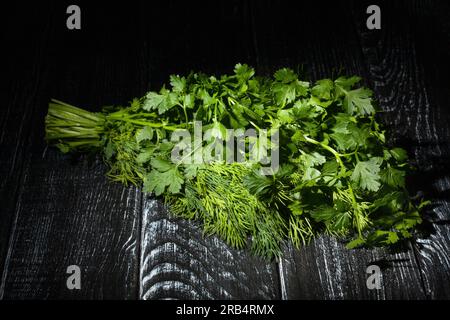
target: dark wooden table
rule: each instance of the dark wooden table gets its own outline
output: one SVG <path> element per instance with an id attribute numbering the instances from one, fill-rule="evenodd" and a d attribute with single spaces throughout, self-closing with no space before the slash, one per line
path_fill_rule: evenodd
<path id="1" fill-rule="evenodd" d="M 0 127 L 0 299 L 148 299 L 171 298 L 198 299 L 450 299 L 450 67 L 450 4 L 446 1 L 376 1 L 381 8 L 382 30 L 368 30 L 366 8 L 371 3 L 362 1 L 290 3 L 265 1 L 189 2 L 159 1 L 91 4 L 79 2 L 82 13 L 82 29 L 77 31 L 66 29 L 66 8 L 71 2 L 63 1 L 2 7 L 1 29 L 2 37 L 2 72 Z M 279 67 L 287 66 L 299 71 L 304 78 L 312 80 L 344 74 L 359 74 L 365 79 L 365 84 L 374 89 L 391 142 L 407 149 L 417 169 L 407 181 L 411 194 L 422 193 L 434 204 L 426 211 L 422 235 L 398 249 L 348 250 L 337 239 L 322 237 L 298 251 L 287 245 L 283 259 L 267 263 L 246 251 L 232 250 L 216 237 L 203 238 L 200 225 L 172 218 L 159 202 L 142 193 L 140 189 L 110 182 L 104 176 L 106 168 L 98 158 L 87 156 L 77 157 L 64 155 L 45 145 L 43 124 L 49 98 L 58 98 L 91 110 L 98 110 L 103 105 L 122 104 L 162 85 L 172 73 L 182 74 L 192 70 L 216 73 L 230 72 L 236 62 L 249 63 L 261 74 L 270 74 Z M 366 267 L 375 264 L 381 267 L 382 285 L 380 290 L 368 290 Z M 81 290 L 67 290 L 68 265 L 78 265 L 81 269 Z"/>

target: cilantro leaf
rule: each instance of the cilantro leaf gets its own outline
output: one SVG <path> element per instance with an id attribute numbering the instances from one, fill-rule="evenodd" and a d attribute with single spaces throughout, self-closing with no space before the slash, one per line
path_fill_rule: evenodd
<path id="1" fill-rule="evenodd" d="M 302 119 L 302 120 L 306 119 L 309 120 L 309 119 L 317 117 L 325 113 L 324 108 L 321 107 L 316 105 L 311 104 L 310 102 L 303 99 L 302 100 L 298 100 L 294 105 L 292 109 L 292 114 L 298 119 Z"/>
<path id="2" fill-rule="evenodd" d="M 335 117 L 336 119 L 336 123 L 332 129 L 333 133 L 329 135 L 336 143 L 339 150 L 352 150 L 358 147 L 366 147 L 368 139 L 370 135 L 370 129 L 369 125 L 365 124 L 359 126 L 354 122 L 356 122 L 353 117 L 340 115 Z"/>
<path id="3" fill-rule="evenodd" d="M 346 246 L 347 249 L 352 249 L 363 246 L 366 242 L 366 240 L 362 238 L 358 237 L 359 238 L 356 238 L 347 243 Z"/>
<path id="4" fill-rule="evenodd" d="M 182 176 L 178 169 L 178 167 L 171 163 L 165 160 L 158 158 L 153 158 L 151 162 L 153 169 L 144 179 L 144 191 L 148 193 L 154 192 L 156 196 L 160 195 L 166 191 L 170 194 L 178 193 L 181 189 L 182 185 L 184 181 Z"/>
<path id="5" fill-rule="evenodd" d="M 294 118 L 292 114 L 292 110 L 290 109 L 282 109 L 278 111 L 277 116 L 281 123 L 290 123 L 294 121 Z"/>
<path id="6" fill-rule="evenodd" d="M 404 187 L 405 185 L 405 172 L 397 169 L 390 166 L 388 166 L 388 167 L 381 170 L 380 175 L 381 181 L 393 187 Z"/>
<path id="7" fill-rule="evenodd" d="M 236 75 L 237 78 L 241 81 L 248 81 L 255 73 L 254 69 L 245 64 L 236 64 L 234 71 Z"/>
<path id="8" fill-rule="evenodd" d="M 338 132 L 330 134 L 330 137 L 336 142 L 338 150 L 343 150 L 343 151 L 347 150 L 351 150 L 355 149 L 357 145 L 355 140 L 353 139 L 352 135 L 343 133 L 341 132 Z"/>
<path id="9" fill-rule="evenodd" d="M 276 101 L 279 105 L 283 106 L 287 103 L 293 102 L 295 100 L 296 96 L 296 91 L 294 86 L 281 83 L 276 83 L 275 85 L 274 83 L 273 91 L 275 95 Z"/>
<path id="10" fill-rule="evenodd" d="M 297 80 L 298 77 L 293 70 L 287 68 L 283 68 L 275 72 L 274 77 L 276 80 L 281 82 L 284 84 L 290 83 L 291 82 Z"/>
<path id="11" fill-rule="evenodd" d="M 340 133 L 348 134 L 349 132 L 348 128 L 349 124 L 353 122 L 353 123 L 356 122 L 355 118 L 350 116 L 350 115 L 344 113 L 340 113 L 333 117 L 336 121 L 332 129 L 333 132 Z"/>
<path id="12" fill-rule="evenodd" d="M 399 241 L 399 237 L 397 233 L 392 231 L 376 230 L 368 236 L 366 241 L 371 244 L 373 245 L 386 244 L 393 244 Z"/>
<path id="13" fill-rule="evenodd" d="M 307 167 L 304 173 L 303 180 L 305 182 L 309 182 L 319 177 L 320 177 L 321 174 L 320 171 L 312 167 Z"/>
<path id="14" fill-rule="evenodd" d="M 185 165 L 184 174 L 184 175 L 186 179 L 190 179 L 195 178 L 199 169 L 202 168 L 202 165 L 198 164 L 187 164 L 189 165 Z"/>
<path id="15" fill-rule="evenodd" d="M 332 93 L 334 89 L 334 82 L 329 79 L 322 79 L 324 80 L 319 80 L 317 81 L 315 86 L 311 89 L 311 93 L 315 96 L 321 99 L 326 100 L 331 100 L 332 98 Z"/>
<path id="16" fill-rule="evenodd" d="M 322 164 L 326 162 L 326 158 L 322 155 L 317 152 L 314 152 L 310 154 L 305 153 L 300 156 L 298 160 L 298 161 L 301 165 L 302 166 L 304 171 L 303 180 L 305 182 L 318 178 L 321 174 L 319 170 L 315 169 L 314 167 Z"/>
<path id="17" fill-rule="evenodd" d="M 207 90 L 203 89 L 198 91 L 198 96 L 203 102 L 203 106 L 206 107 L 210 106 L 217 102 L 217 99 L 213 97 L 209 94 Z"/>
<path id="18" fill-rule="evenodd" d="M 179 93 L 184 91 L 186 86 L 186 81 L 185 77 L 181 77 L 177 75 L 171 75 L 170 78 L 170 82 L 173 91 Z"/>
<path id="19" fill-rule="evenodd" d="M 319 222 L 326 221 L 330 221 L 335 217 L 338 212 L 333 207 L 326 205 L 322 205 L 310 211 L 310 215 L 313 217 L 315 221 Z"/>
<path id="20" fill-rule="evenodd" d="M 146 96 L 146 98 L 143 105 L 143 109 L 149 111 L 157 109 L 159 114 L 163 114 L 171 108 L 176 105 L 178 97 L 176 93 L 168 91 L 163 89 L 160 94 L 153 92 L 149 92 Z"/>
<path id="21" fill-rule="evenodd" d="M 142 141 L 148 140 L 152 140 L 153 136 L 153 130 L 151 127 L 145 126 L 144 128 L 137 130 L 136 135 L 136 140 L 139 144 Z"/>
<path id="22" fill-rule="evenodd" d="M 148 94 L 147 92 L 146 98 L 142 107 L 144 110 L 149 111 L 153 110 L 154 109 L 158 109 L 165 99 L 165 96 L 157 93 L 155 92 L 149 92 Z"/>
<path id="23" fill-rule="evenodd" d="M 161 172 L 163 172 L 167 171 L 171 169 L 175 166 L 174 164 L 166 160 L 159 158 L 153 158 L 151 162 L 151 166 L 155 169 Z"/>
<path id="24" fill-rule="evenodd" d="M 357 83 L 361 81 L 361 78 L 357 76 L 354 76 L 350 77 L 339 77 L 339 78 L 335 80 L 335 84 L 340 88 L 345 90 L 349 90 Z"/>
<path id="25" fill-rule="evenodd" d="M 150 161 L 154 153 L 154 149 L 147 149 L 137 155 L 136 160 L 137 163 L 140 164 L 144 164 Z"/>
<path id="26" fill-rule="evenodd" d="M 400 192 L 396 191 L 385 194 L 381 197 L 377 198 L 371 205 L 369 210 L 374 211 L 382 207 L 386 207 L 392 211 L 392 210 L 396 210 L 401 207 L 403 206 L 405 200 L 404 195 Z"/>
<path id="27" fill-rule="evenodd" d="M 330 206 L 326 205 L 321 205 L 315 209 L 310 212 L 310 214 L 316 222 L 324 222 L 329 230 L 338 232 L 344 230 L 348 228 L 351 221 L 351 216 L 350 212 L 346 211 L 340 211 Z"/>
<path id="28" fill-rule="evenodd" d="M 406 150 L 405 150 L 401 148 L 394 148 L 390 150 L 391 155 L 400 163 L 402 163 L 406 161 L 408 157 L 407 154 Z"/>
<path id="29" fill-rule="evenodd" d="M 344 100 L 343 105 L 345 109 L 348 114 L 354 114 L 355 112 L 361 115 L 371 115 L 376 111 L 372 105 L 372 99 L 371 101 L 372 91 L 365 88 L 360 88 L 346 92 Z"/>
<path id="30" fill-rule="evenodd" d="M 183 181 L 184 181 L 181 175 L 177 169 L 174 168 L 167 171 L 163 172 L 156 170 L 152 170 L 144 179 L 144 192 L 149 193 L 154 192 L 156 196 L 163 194 L 166 190 L 170 194 L 178 193 L 181 189 Z"/>
<path id="31" fill-rule="evenodd" d="M 314 152 L 310 154 L 307 153 L 303 153 L 299 158 L 300 163 L 304 166 L 307 167 L 315 166 L 318 165 L 322 164 L 326 162 L 326 158 L 322 155 L 317 152 Z"/>
<path id="32" fill-rule="evenodd" d="M 301 97 L 306 95 L 308 91 L 309 86 L 308 82 L 299 81 L 297 75 L 290 69 L 284 68 L 277 71 L 274 76 L 277 81 L 273 83 L 273 88 L 272 88 L 277 104 L 284 107 L 287 103 L 293 102 L 299 95 Z"/>
<path id="33" fill-rule="evenodd" d="M 351 176 L 351 180 L 360 188 L 365 190 L 377 192 L 380 187 L 380 181 L 379 183 L 380 177 L 379 173 L 380 171 L 380 166 L 382 159 L 377 157 L 374 157 L 367 161 L 360 161 L 357 163 Z"/>

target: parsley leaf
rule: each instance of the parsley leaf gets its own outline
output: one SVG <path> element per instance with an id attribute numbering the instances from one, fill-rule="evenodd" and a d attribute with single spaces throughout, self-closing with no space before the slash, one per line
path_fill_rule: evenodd
<path id="1" fill-rule="evenodd" d="M 177 167 L 173 164 L 165 160 L 157 158 L 153 158 L 150 165 L 154 168 L 144 179 L 144 191 L 149 193 L 154 192 L 157 197 L 166 191 L 170 194 L 178 193 L 181 189 L 184 180 L 182 176 Z"/>
<path id="2" fill-rule="evenodd" d="M 371 115 L 376 111 L 372 105 L 371 97 L 372 95 L 372 91 L 368 89 L 364 88 L 357 89 L 346 92 L 344 100 L 343 105 L 346 110 L 347 114 L 354 114 L 355 112 L 361 115 Z"/>
<path id="3" fill-rule="evenodd" d="M 390 186 L 395 187 L 404 187 L 405 185 L 405 172 L 397 169 L 390 166 L 386 168 L 381 170 L 380 175 L 381 181 L 382 181 Z"/>
<path id="4" fill-rule="evenodd" d="M 170 82 L 173 91 L 179 93 L 184 91 L 186 86 L 186 79 L 177 75 L 171 75 L 170 78 Z"/>
<path id="5" fill-rule="evenodd" d="M 381 185 L 379 181 L 381 176 L 379 174 L 380 170 L 380 166 L 382 159 L 377 157 L 374 157 L 367 161 L 360 161 L 357 163 L 351 176 L 351 180 L 355 183 L 357 187 L 370 191 L 378 191 Z"/>
<path id="6" fill-rule="evenodd" d="M 274 76 L 277 81 L 273 83 L 273 88 L 272 88 L 277 104 L 284 107 L 285 105 L 294 101 L 298 97 L 302 97 L 306 95 L 308 91 L 309 86 L 308 82 L 299 81 L 296 74 L 290 69 L 285 68 L 277 71 Z"/>
<path id="7" fill-rule="evenodd" d="M 136 140 L 139 144 L 142 141 L 148 140 L 152 140 L 153 136 L 153 130 L 151 127 L 145 126 L 144 128 L 137 130 L 136 135 Z"/>
<path id="8" fill-rule="evenodd" d="M 175 92 L 171 92 L 163 88 L 160 93 L 153 92 L 149 92 L 146 96 L 146 98 L 143 105 L 143 109 L 149 111 L 154 110 L 158 110 L 159 115 L 164 113 L 176 105 L 178 97 Z"/>
<path id="9" fill-rule="evenodd" d="M 315 96 L 321 99 L 326 100 L 332 100 L 332 95 L 334 88 L 334 82 L 329 79 L 322 79 L 324 80 L 319 80 L 317 81 L 315 86 L 311 89 L 311 93 Z"/>

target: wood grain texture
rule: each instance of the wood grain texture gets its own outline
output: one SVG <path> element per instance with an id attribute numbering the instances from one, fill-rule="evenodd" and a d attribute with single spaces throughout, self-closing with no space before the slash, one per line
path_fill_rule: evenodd
<path id="1" fill-rule="evenodd" d="M 421 165 L 427 177 L 424 182 L 423 187 L 429 195 L 433 202 L 428 219 L 432 228 L 430 237 L 417 240 L 418 259 L 422 270 L 425 287 L 430 298 L 435 299 L 450 299 L 450 171 L 448 165 L 450 161 L 450 96 L 447 91 L 450 86 L 448 59 L 450 55 L 450 3 L 441 1 L 429 7 L 425 15 L 418 19 L 418 23 L 413 31 L 418 34 L 417 59 L 423 66 L 423 76 L 420 81 L 422 88 L 422 95 L 429 105 L 428 117 L 431 121 L 428 127 L 424 128 L 424 123 L 420 127 L 421 131 L 425 131 L 424 140 L 431 142 L 428 150 L 417 152 L 426 158 Z M 426 25 L 428 30 L 423 29 Z"/>
<path id="2" fill-rule="evenodd" d="M 321 237 L 302 249 L 295 250 L 289 246 L 279 264 L 284 299 L 418 299 L 425 298 L 420 271 L 413 250 L 391 253 L 384 249 L 370 250 L 348 250 L 334 238 Z M 355 31 L 354 20 L 349 2 L 344 5 L 337 3 L 325 11 L 321 10 L 321 4 L 315 3 L 303 4 L 296 9 L 293 8 L 287 13 L 273 1 L 265 1 L 260 5 L 255 5 L 254 11 L 260 57 L 260 64 L 270 66 L 274 56 L 285 65 L 297 66 L 301 73 L 313 80 L 325 77 L 336 77 L 341 74 L 348 75 L 357 74 L 370 81 L 369 73 L 358 35 Z M 368 290 L 366 283 L 367 277 L 366 268 L 374 263 L 381 266 L 383 277 L 381 290 Z M 281 16 L 285 17 L 282 26 L 266 21 L 280 21 Z M 365 10 L 368 6 L 361 5 L 360 9 L 365 23 Z"/>
<path id="3" fill-rule="evenodd" d="M 450 232 L 448 224 L 450 208 L 448 201 L 434 200 L 435 207 L 433 211 L 438 217 L 433 223 L 433 232 L 429 237 L 417 240 L 415 248 L 418 253 L 418 258 L 422 273 L 424 284 L 427 294 L 430 299 L 449 299 L 450 295 Z M 444 186 L 448 188 L 449 179 L 447 178 Z"/>
<path id="4" fill-rule="evenodd" d="M 119 43 L 120 33 L 108 32 L 121 29 L 120 23 L 112 26 L 100 18 L 91 20 L 89 37 L 82 33 L 71 33 L 65 27 L 65 11 L 67 3 L 50 3 L 43 7 L 37 6 L 34 12 L 49 25 L 44 34 L 44 39 L 38 39 L 25 49 L 34 51 L 42 45 L 45 49 L 40 61 L 33 61 L 36 72 L 28 75 L 24 72 L 17 77 L 35 83 L 37 94 L 30 95 L 21 87 L 13 88 L 12 95 L 24 96 L 30 101 L 22 107 L 32 115 L 10 123 L 14 133 L 14 125 L 28 129 L 21 158 L 23 162 L 23 172 L 17 172 L 19 181 L 8 248 L 0 291 L 0 296 L 6 299 L 124 299 L 138 298 L 138 256 L 140 229 L 141 195 L 140 190 L 112 183 L 105 177 L 106 167 L 97 159 L 88 156 L 79 158 L 61 155 L 57 150 L 47 147 L 44 138 L 44 117 L 51 97 L 57 97 L 92 110 L 99 110 L 98 102 L 125 103 L 136 90 L 142 90 L 139 80 L 134 78 L 140 76 L 138 65 L 142 61 L 138 57 L 139 52 Z M 66 270 L 69 265 L 78 265 L 81 269 L 81 290 L 70 291 L 66 287 Z M 34 19 L 26 20 L 24 29 L 31 29 Z M 98 9 L 90 12 L 94 17 L 106 12 Z M 24 44 L 19 42 L 18 55 L 22 52 Z M 116 47 L 113 54 L 105 54 Z M 129 41 L 123 37 L 121 41 Z M 128 58 L 135 63 L 128 62 Z"/>
<path id="5" fill-rule="evenodd" d="M 160 201 L 148 198 L 144 199 L 144 207 L 142 223 L 141 250 L 140 299 L 280 299 L 279 283 L 275 263 L 271 263 L 251 255 L 247 250 L 234 250 L 216 237 L 203 237 L 201 226 L 195 223 L 171 217 L 167 209 Z"/>
<path id="6" fill-rule="evenodd" d="M 91 164 L 86 160 L 81 160 L 76 166 L 52 149 L 44 152 L 35 152 L 28 158 L 24 181 L 19 196 L 19 205 L 17 209 L 10 250 L 6 262 L 5 279 L 3 290 L 5 299 L 52 299 L 59 298 L 81 299 L 136 298 L 135 288 L 137 271 L 138 225 L 140 210 L 139 192 L 134 188 L 125 188 L 120 185 L 111 183 L 104 176 L 104 166 L 96 162 Z M 81 267 L 81 290 L 68 290 L 66 286 L 66 268 L 72 264 Z M 49 166 L 48 161 L 58 162 L 58 166 Z"/>
<path id="7" fill-rule="evenodd" d="M 450 173 L 448 166 L 450 159 L 449 111 L 448 106 L 449 98 L 445 88 L 449 88 L 448 70 L 437 65 L 438 60 L 445 64 L 445 58 L 449 56 L 449 40 L 450 30 L 448 26 L 449 6 L 447 2 L 431 2 L 410 1 L 399 3 L 383 3 L 384 26 L 380 32 L 369 32 L 360 25 L 358 29 L 375 92 L 379 97 L 380 107 L 385 113 L 383 118 L 388 128 L 395 129 L 395 136 L 391 134 L 391 140 L 396 141 L 407 149 L 417 168 L 417 172 L 412 175 L 409 187 L 411 191 L 423 193 L 433 202 L 424 216 L 430 232 L 413 243 L 414 252 L 419 265 L 423 284 L 427 298 L 450 298 L 450 228 L 448 224 L 450 213 L 449 201 Z"/>
<path id="8" fill-rule="evenodd" d="M 45 46 L 49 25 L 44 16 L 44 20 L 36 24 L 32 30 L 23 25 L 13 24 L 19 17 L 19 12 L 12 10 L 3 18 L 2 41 L 10 49 L 6 51 L 6 58 L 1 60 L 2 77 L 5 81 L 2 85 L 0 91 L 2 103 L 0 110 L 0 195 L 1 202 L 0 207 L 0 275 L 3 275 L 5 258 L 10 241 L 10 230 L 15 218 L 18 191 L 23 179 L 23 170 L 26 154 L 27 140 L 31 131 L 30 124 L 33 119 L 34 106 L 37 99 L 42 96 L 42 84 L 40 80 L 43 70 L 43 65 L 47 51 Z M 24 45 L 21 41 L 26 41 L 29 45 L 26 54 L 22 50 Z"/>
<path id="9" fill-rule="evenodd" d="M 328 299 L 332 300 L 353 299 L 422 299 L 426 297 L 421 284 L 420 273 L 413 254 L 409 252 L 390 253 L 383 249 L 367 249 L 349 250 L 341 243 L 332 238 L 322 236 L 309 245 L 297 251 L 290 247 L 281 260 L 280 267 L 284 277 L 286 290 L 284 297 L 288 299 Z M 367 286 L 368 275 L 367 268 L 372 265 L 380 266 L 381 274 L 381 288 L 369 290 Z"/>

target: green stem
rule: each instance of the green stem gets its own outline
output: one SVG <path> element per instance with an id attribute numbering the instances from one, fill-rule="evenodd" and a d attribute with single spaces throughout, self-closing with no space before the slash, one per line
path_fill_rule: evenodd
<path id="1" fill-rule="evenodd" d="M 360 239 L 362 236 L 362 230 L 363 224 L 361 221 L 361 216 L 363 216 L 363 213 L 357 203 L 354 193 L 353 189 L 350 184 L 348 184 L 348 188 L 350 196 L 351 196 L 352 204 L 352 205 L 354 209 L 354 217 L 356 221 L 356 228 L 358 232 Z"/>
<path id="2" fill-rule="evenodd" d="M 165 125 L 161 123 L 155 123 L 143 120 L 138 120 L 132 119 L 125 117 L 120 117 L 108 115 L 107 118 L 109 120 L 113 120 L 122 121 L 126 122 L 154 128 L 163 128 L 170 131 L 174 131 L 178 129 L 179 129 L 179 127 L 167 125 Z"/>
<path id="3" fill-rule="evenodd" d="M 183 108 L 185 118 L 186 126 L 187 128 L 189 121 L 186 108 L 184 106 Z"/>
<path id="4" fill-rule="evenodd" d="M 98 115 L 98 114 L 93 113 L 77 107 L 71 105 L 60 101 L 55 99 L 50 100 L 54 103 L 49 103 L 49 110 L 53 110 L 64 111 L 70 114 L 75 115 L 81 116 L 83 118 L 89 119 L 95 122 L 96 122 L 102 119 Z"/>
<path id="5" fill-rule="evenodd" d="M 341 174 L 345 173 L 346 169 L 346 168 L 343 162 L 339 153 L 335 150 L 327 145 L 324 144 L 314 139 L 307 137 L 309 136 L 303 135 L 304 139 L 308 142 L 319 146 L 328 151 L 334 155 L 336 160 L 340 166 L 341 168 Z"/>
<path id="6" fill-rule="evenodd" d="M 341 155 L 335 150 L 327 145 L 324 144 L 305 135 L 304 136 L 304 137 L 306 141 L 319 146 L 328 151 L 334 155 L 341 168 L 341 175 L 345 174 L 346 168 L 341 158 Z M 352 187 L 350 183 L 348 183 L 348 188 L 352 204 L 355 214 L 355 218 L 357 221 L 357 226 L 358 234 L 361 236 L 362 231 L 360 227 L 359 216 L 361 213 Z"/>

